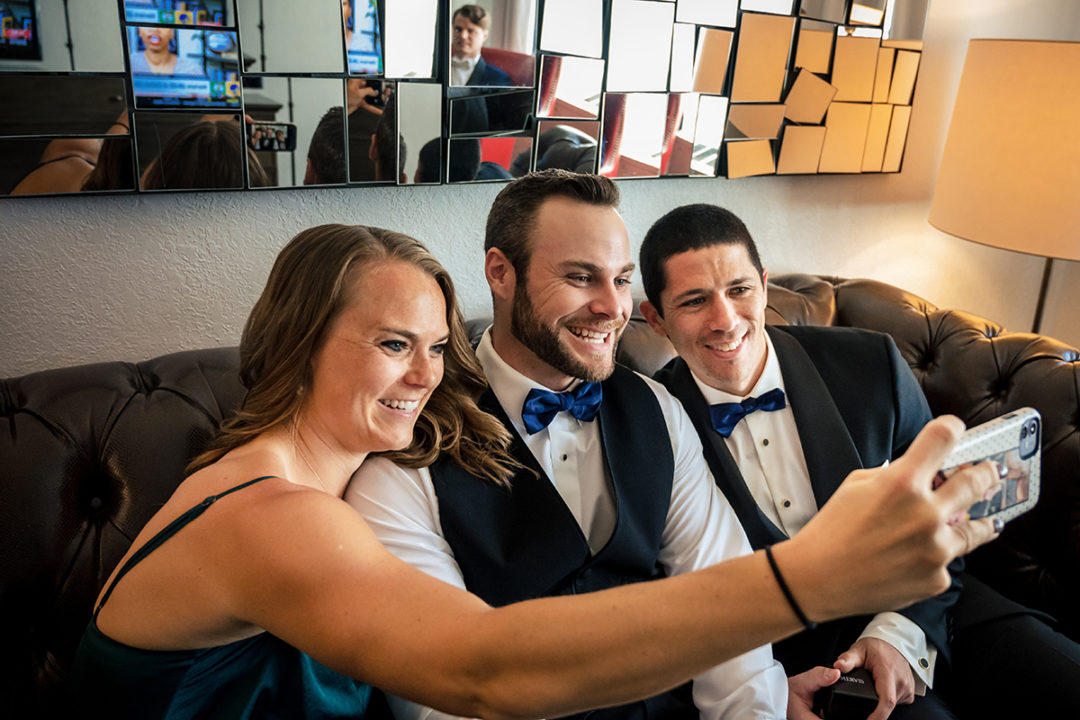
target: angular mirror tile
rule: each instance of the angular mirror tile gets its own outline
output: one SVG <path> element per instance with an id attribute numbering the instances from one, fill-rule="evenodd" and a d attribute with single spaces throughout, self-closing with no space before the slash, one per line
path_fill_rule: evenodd
<path id="1" fill-rule="evenodd" d="M 870 118 L 871 104 L 834 102 L 830 105 L 826 118 L 826 131 L 819 168 L 820 173 L 860 173 Z"/>
<path id="2" fill-rule="evenodd" d="M 695 56 L 695 36 L 698 29 L 694 25 L 682 23 L 675 23 L 673 30 L 672 52 L 669 85 L 670 92 L 688 92 L 692 89 L 694 78 Z"/>
<path id="3" fill-rule="evenodd" d="M 897 54 L 888 98 L 888 102 L 895 105 L 911 105 L 912 96 L 920 61 L 921 53 L 912 51 L 900 50 Z"/>
<path id="4" fill-rule="evenodd" d="M 510 173 L 516 158 L 520 166 L 528 167 L 532 144 L 532 137 L 487 137 L 483 138 L 451 138 L 449 142 L 448 165 L 448 183 L 475 182 L 508 181 L 515 177 Z"/>
<path id="5" fill-rule="evenodd" d="M 534 170 L 542 170 L 555 168 L 584 173 L 593 173 L 596 169 L 600 131 L 600 121 L 543 121 L 539 122 L 536 144 L 536 158 Z M 510 170 L 515 177 L 525 174 L 529 168 L 516 166 L 519 159 L 515 159 L 515 167 Z"/>
<path id="6" fill-rule="evenodd" d="M 165 111 L 161 112 L 135 112 L 133 121 L 135 127 L 140 190 L 237 189 L 245 188 L 245 169 L 249 177 L 249 187 L 265 187 L 271 182 L 261 163 L 247 146 L 241 132 L 240 115 L 225 114 L 214 116 Z"/>
<path id="7" fill-rule="evenodd" d="M 916 50 L 922 50 L 929 0 L 890 0 L 886 13 L 882 39 L 883 46 Z"/>
<path id="8" fill-rule="evenodd" d="M 441 131 L 443 85 L 436 83 L 402 82 L 397 85 L 396 98 L 399 136 L 404 149 L 399 152 L 399 156 L 404 155 L 402 184 L 413 184 L 440 183 L 442 176 L 443 155 Z"/>
<path id="9" fill-rule="evenodd" d="M 694 65 L 694 74 L 692 88 L 695 92 L 718 94 L 725 94 L 725 86 L 733 36 L 733 32 L 727 30 L 710 28 L 699 28 L 697 50 Z"/>
<path id="10" fill-rule="evenodd" d="M 775 174 L 775 168 L 770 140 L 743 140 L 724 143 L 727 153 L 727 178 L 732 179 L 753 176 Z"/>
<path id="11" fill-rule="evenodd" d="M 134 163 L 131 138 L 126 134 L 116 134 L 100 138 L 0 138 L 0 155 L 3 159 L 0 169 L 0 195 L 26 195 L 89 192 L 132 191 L 135 186 Z"/>
<path id="12" fill-rule="evenodd" d="M 825 126 L 802 126 L 790 125 L 784 131 L 776 174 L 817 174 L 826 130 Z"/>
<path id="13" fill-rule="evenodd" d="M 343 26 L 348 72 L 354 75 L 379 75 L 383 73 L 382 34 L 377 0 L 342 0 L 341 4 L 343 20 Z"/>
<path id="14" fill-rule="evenodd" d="M 580 118 L 595 118 L 599 117 L 600 99 L 604 68 L 604 60 L 552 55 L 542 55 L 537 108 L 537 117 Z"/>
<path id="15" fill-rule="evenodd" d="M 847 36 L 839 36 L 836 40 L 831 83 L 837 90 L 835 101 L 849 101 L 868 102 L 872 99 L 879 45 L 879 41 L 875 38 Z"/>
<path id="16" fill-rule="evenodd" d="M 341 73 L 345 65 L 342 38 L 342 8 L 339 2 L 265 2 L 261 0 L 237 0 L 240 38 L 251 64 L 246 72 L 295 73 Z"/>
<path id="17" fill-rule="evenodd" d="M 799 7 L 799 16 L 840 24 L 846 21 L 847 0 L 800 0 Z"/>
<path id="18" fill-rule="evenodd" d="M 694 145 L 694 138 L 699 98 L 698 93 L 671 93 L 668 98 L 668 107 L 667 116 L 673 130 L 669 129 L 665 130 L 666 142 L 662 152 L 661 176 L 685 176 L 690 174 Z"/>
<path id="19" fill-rule="evenodd" d="M 778 135 L 785 113 L 785 106 L 778 104 L 733 104 L 728 113 L 728 123 L 722 138 L 729 140 L 748 139 L 775 139 Z"/>
<path id="20" fill-rule="evenodd" d="M 347 140 L 349 149 L 348 182 L 396 182 L 401 171 L 393 172 L 398 142 L 394 139 L 397 99 L 395 82 L 372 78 L 353 78 L 345 82 L 348 113 L 346 118 Z M 377 147 L 373 145 L 373 137 L 377 138 Z"/>
<path id="21" fill-rule="evenodd" d="M 849 10 L 849 22 L 853 25 L 881 26 L 885 17 L 885 12 L 886 0 L 853 0 Z"/>
<path id="22" fill-rule="evenodd" d="M 506 92 L 491 91 L 478 93 L 470 88 L 447 88 L 450 107 L 450 130 L 452 135 L 492 133 L 515 133 L 523 130 L 529 117 L 532 113 L 535 101 L 533 90 L 518 90 Z"/>
<path id="23" fill-rule="evenodd" d="M 892 106 L 888 104 L 872 104 L 867 136 L 861 168 L 862 172 L 880 172 L 883 163 L 892 112 Z"/>
<path id="24" fill-rule="evenodd" d="M 741 0 L 740 6 L 740 10 L 786 15 L 791 15 L 794 0 Z"/>
<path id="25" fill-rule="evenodd" d="M 878 58 L 875 73 L 872 101 L 876 103 L 887 102 L 889 94 L 896 51 L 892 48 L 881 47 L 878 51 Z"/>
<path id="26" fill-rule="evenodd" d="M 737 24 L 739 0 L 677 0 L 676 20 L 679 22 L 722 27 L 734 28 Z"/>
<path id="27" fill-rule="evenodd" d="M 800 25 L 797 37 L 796 53 L 794 67 L 805 69 L 811 72 L 822 74 L 827 74 L 830 68 L 836 31 L 835 26 L 809 21 L 802 21 Z"/>
<path id="28" fill-rule="evenodd" d="M 239 109 L 241 105 L 240 54 L 235 31 L 143 26 L 127 26 L 127 37 L 132 86 L 136 108 L 224 108 Z"/>
<path id="29" fill-rule="evenodd" d="M 0 5 L 4 10 L 4 25 L 10 37 L 7 42 L 0 42 L 0 72 L 125 72 L 118 11 L 116 0 L 85 0 L 69 3 L 52 0 L 34 3 L 10 0 Z"/>
<path id="30" fill-rule="evenodd" d="M 487 0 L 484 6 L 457 2 L 450 5 L 449 36 L 447 40 L 450 85 L 482 87 L 516 86 L 533 87 L 535 78 L 535 51 L 536 4 L 534 0 Z"/>
<path id="31" fill-rule="evenodd" d="M 785 117 L 794 122 L 819 125 L 836 93 L 836 88 L 812 73 L 804 69 L 799 72 L 785 100 Z"/>
<path id="32" fill-rule="evenodd" d="M 385 74 L 386 78 L 432 78 L 435 72 L 434 52 L 438 19 L 438 0 L 385 0 L 385 45 L 384 50 Z"/>
<path id="33" fill-rule="evenodd" d="M 911 114 L 911 106 L 895 106 L 892 113 L 887 144 L 881 172 L 899 172 L 901 166 Z"/>
<path id="34" fill-rule="evenodd" d="M 670 3 L 647 0 L 614 0 L 612 4 L 611 27 L 608 50 L 608 70 L 605 89 L 610 92 L 667 91 L 674 19 L 674 6 Z M 641 42 L 646 36 L 650 42 Z"/>
<path id="35" fill-rule="evenodd" d="M 667 110 L 667 95 L 663 93 L 606 93 L 604 103 L 603 132 L 599 173 L 612 178 L 658 177 L 663 150 Z"/>
<path id="36" fill-rule="evenodd" d="M 725 128 L 725 118 L 729 110 L 729 100 L 725 97 L 706 95 L 701 95 L 699 101 L 695 129 L 693 154 L 691 162 L 691 177 L 715 177 L 717 169 L 723 137 L 721 128 Z"/>
<path id="37" fill-rule="evenodd" d="M 735 63 L 735 69 L 730 96 L 732 102 L 779 102 L 782 92 L 793 35 L 795 19 L 791 17 L 749 13 L 743 13 L 740 20 L 741 26 Z"/>
<path id="38" fill-rule="evenodd" d="M 71 134 L 105 135 L 119 116 L 126 115 L 126 84 L 123 77 L 115 76 L 76 75 L 36 76 L 16 74 L 0 74 L 0 97 L 4 98 L 4 106 L 0 116 L 0 137 Z"/>
<path id="39" fill-rule="evenodd" d="M 542 18 L 539 47 L 541 51 L 562 53 L 597 58 L 601 58 L 603 50 L 604 4 L 603 0 L 545 0 Z"/>

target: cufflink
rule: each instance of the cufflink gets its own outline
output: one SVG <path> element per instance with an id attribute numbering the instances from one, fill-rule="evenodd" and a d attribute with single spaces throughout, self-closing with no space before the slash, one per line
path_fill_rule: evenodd
<path id="1" fill-rule="evenodd" d="M 928 660 L 925 658 L 919 658 L 918 662 L 921 668 L 926 669 L 928 669 L 929 665 Z"/>

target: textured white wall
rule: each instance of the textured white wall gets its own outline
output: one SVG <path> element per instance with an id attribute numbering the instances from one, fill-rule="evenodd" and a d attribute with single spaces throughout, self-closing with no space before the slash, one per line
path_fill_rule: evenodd
<path id="1" fill-rule="evenodd" d="M 467 314 L 486 313 L 489 301 L 481 272 L 483 222 L 499 184 L 426 188 L 380 188 L 171 195 L 131 198 L 76 197 L 0 200 L 0 377 L 83 362 L 120 359 L 133 361 L 176 350 L 237 343 L 245 316 L 260 290 L 276 252 L 296 231 L 321 222 L 367 223 L 401 230 L 424 240 L 453 273 Z M 727 205 L 747 222 L 772 273 L 799 271 L 876 278 L 899 285 L 939 305 L 976 312 L 1018 330 L 1029 329 L 1043 264 L 1040 259 L 976 245 L 942 234 L 927 223 L 928 209 L 968 38 L 1012 37 L 1080 40 L 1080 5 L 1072 0 L 940 0 L 932 5 L 903 173 L 877 177 L 812 177 L 622 182 L 623 213 L 635 246 L 653 219 L 680 203 L 704 201 Z M 1080 263 L 1057 262 L 1043 329 L 1047 333 L 1080 346 Z"/>

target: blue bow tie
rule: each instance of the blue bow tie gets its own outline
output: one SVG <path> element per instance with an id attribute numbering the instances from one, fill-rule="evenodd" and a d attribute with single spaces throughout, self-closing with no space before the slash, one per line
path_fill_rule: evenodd
<path id="1" fill-rule="evenodd" d="M 593 420 L 599 409 L 602 398 L 602 386 L 595 382 L 587 382 L 570 391 L 561 393 L 535 388 L 529 391 L 524 402 L 522 417 L 525 427 L 529 434 L 534 434 L 546 428 L 560 411 L 569 411 L 576 419 L 587 422 Z"/>
<path id="2" fill-rule="evenodd" d="M 779 388 L 775 388 L 755 398 L 751 397 L 745 399 L 739 403 L 719 403 L 709 407 L 710 419 L 715 430 L 725 438 L 729 437 L 734 428 L 743 417 L 757 410 L 772 411 L 780 410 L 787 406 L 783 390 Z"/>

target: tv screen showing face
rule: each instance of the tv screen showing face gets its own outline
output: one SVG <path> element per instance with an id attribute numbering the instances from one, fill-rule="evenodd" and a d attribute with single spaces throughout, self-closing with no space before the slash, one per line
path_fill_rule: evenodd
<path id="1" fill-rule="evenodd" d="M 38 37 L 37 15 L 34 0 L 8 0 L 0 4 L 0 60 L 8 59 L 15 60 L 42 60 L 40 43 Z"/>
<path id="2" fill-rule="evenodd" d="M 136 107 L 239 107 L 241 98 L 237 39 L 235 31 L 182 29 L 168 27 L 128 26 L 129 59 Z"/>
<path id="3" fill-rule="evenodd" d="M 124 0 L 125 20 L 132 23 L 150 23 L 195 26 L 233 26 L 230 10 L 231 0 Z"/>
<path id="4" fill-rule="evenodd" d="M 348 67 L 350 74 L 369 75 L 377 75 L 382 73 L 383 66 L 381 48 L 381 37 L 378 20 L 376 0 L 344 0 L 342 5 L 347 45 Z"/>

